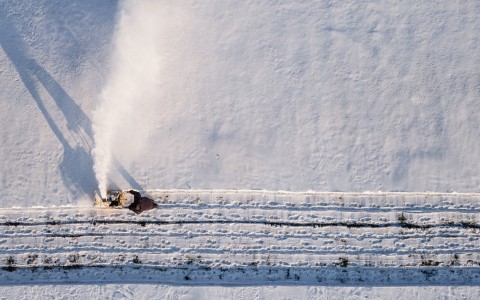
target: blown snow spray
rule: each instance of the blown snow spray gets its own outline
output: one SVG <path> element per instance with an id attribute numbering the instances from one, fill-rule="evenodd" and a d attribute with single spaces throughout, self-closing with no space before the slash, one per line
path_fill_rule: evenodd
<path id="1" fill-rule="evenodd" d="M 107 197 L 107 190 L 111 188 L 127 188 L 116 170 L 119 163 L 126 169 L 130 168 L 139 160 L 143 159 L 142 152 L 148 144 L 150 132 L 159 118 L 155 111 L 164 110 L 158 96 L 162 94 L 160 89 L 165 78 L 164 70 L 165 62 L 164 54 L 172 50 L 171 36 L 176 36 L 186 18 L 182 11 L 172 1 L 134 0 L 123 1 L 119 13 L 118 25 L 113 40 L 113 51 L 110 61 L 110 68 L 105 84 L 99 97 L 99 103 L 93 115 L 93 124 L 95 147 L 93 151 L 94 161 L 94 169 L 97 177 L 99 193 L 102 198 Z M 117 185 L 111 185 L 113 180 Z"/>

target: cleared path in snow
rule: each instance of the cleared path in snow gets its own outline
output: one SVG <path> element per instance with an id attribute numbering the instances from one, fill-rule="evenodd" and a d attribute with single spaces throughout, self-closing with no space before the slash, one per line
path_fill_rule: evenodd
<path id="1" fill-rule="evenodd" d="M 480 280 L 480 223 L 477 216 L 480 211 L 480 194 L 404 193 L 305 193 L 221 190 L 150 190 L 141 193 L 151 197 L 159 204 L 159 208 L 136 215 L 127 209 L 106 209 L 73 207 L 0 209 L 0 283 L 10 283 L 20 276 L 30 276 L 33 282 L 89 281 L 124 282 L 146 281 L 200 284 L 246 284 L 272 282 L 291 284 L 298 283 L 361 284 L 365 282 L 383 284 L 418 284 L 424 282 L 443 284 L 472 284 Z"/>

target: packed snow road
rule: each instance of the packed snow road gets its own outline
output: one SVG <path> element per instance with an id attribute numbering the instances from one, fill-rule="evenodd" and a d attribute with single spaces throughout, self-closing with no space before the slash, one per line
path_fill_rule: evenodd
<path id="1" fill-rule="evenodd" d="M 109 209 L 70 207 L 0 209 L 0 284 L 11 284 L 21 277 L 37 282 L 155 282 L 193 284 L 262 284 L 274 282 L 281 284 L 423 284 L 476 284 L 480 282 L 480 224 L 478 218 L 480 207 L 480 194 L 387 193 L 305 193 L 221 190 L 153 190 L 143 192 L 158 203 L 158 208 L 138 215 L 128 209 Z"/>

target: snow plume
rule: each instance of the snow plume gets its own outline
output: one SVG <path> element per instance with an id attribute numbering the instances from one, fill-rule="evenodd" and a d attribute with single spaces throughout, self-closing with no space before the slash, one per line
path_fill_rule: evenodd
<path id="1" fill-rule="evenodd" d="M 165 75 L 164 64 L 171 47 L 167 42 L 172 34 L 178 33 L 178 27 L 184 23 L 185 18 L 184 13 L 168 1 L 140 0 L 128 0 L 123 2 L 120 8 L 117 31 L 113 41 L 113 53 L 110 64 L 110 71 L 104 87 L 99 98 L 99 104 L 94 114 L 94 128 L 95 148 L 93 152 L 95 164 L 94 166 L 101 196 L 105 197 L 108 188 L 119 187 L 115 179 L 121 176 L 125 177 L 125 171 L 141 158 L 142 150 L 147 143 L 151 132 L 155 127 L 156 114 L 160 108 L 161 86 Z"/>

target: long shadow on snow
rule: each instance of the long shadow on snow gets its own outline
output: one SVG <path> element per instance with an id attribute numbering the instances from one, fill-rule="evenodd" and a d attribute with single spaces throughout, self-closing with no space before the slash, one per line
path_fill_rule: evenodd
<path id="1" fill-rule="evenodd" d="M 66 185 L 74 196 L 80 196 L 77 194 L 92 195 L 97 189 L 97 182 L 93 167 L 93 160 L 91 154 L 91 149 L 93 145 L 93 135 L 91 121 L 85 113 L 51 75 L 31 57 L 27 53 L 25 44 L 13 25 L 9 21 L 9 17 L 5 12 L 4 8 L 0 6 L 0 44 L 15 67 L 26 88 L 42 113 L 49 126 L 63 147 L 64 151 L 63 159 L 60 165 L 61 174 Z M 39 92 L 39 86 L 43 86 L 65 118 L 66 126 L 74 141 L 72 146 L 60 129 L 61 123 L 55 120 L 49 112 Z M 141 187 L 122 165 L 118 160 L 114 159 L 114 165 L 132 188 L 141 189 Z"/>
<path id="2" fill-rule="evenodd" d="M 300 285 L 361 286 L 385 286 L 460 285 L 477 285 L 480 278 L 480 267 L 410 267 L 406 268 L 378 267 L 355 267 L 329 266 L 314 268 L 254 266 L 227 268 L 214 268 L 202 266 L 188 265 L 173 267 L 157 267 L 141 266 L 141 262 L 137 261 L 131 266 L 91 266 L 71 265 L 56 267 L 4 267 L 0 269 L 0 285 L 11 285 L 17 282 L 21 284 L 27 282 L 31 284 L 62 284 L 113 283 L 118 284 L 147 283 L 181 285 L 214 286 L 229 286 Z"/>

